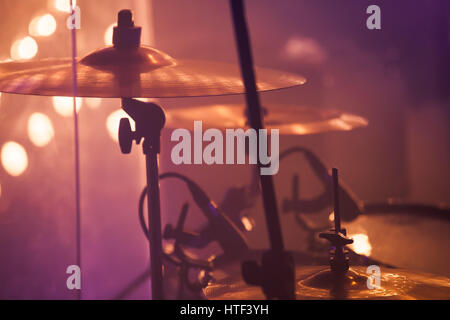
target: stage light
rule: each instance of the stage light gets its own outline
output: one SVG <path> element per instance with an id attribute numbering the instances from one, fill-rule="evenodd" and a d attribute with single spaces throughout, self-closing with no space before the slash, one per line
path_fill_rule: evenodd
<path id="1" fill-rule="evenodd" d="M 60 97 L 56 96 L 52 98 L 55 111 L 60 115 L 64 117 L 69 117 L 73 115 L 73 97 Z M 76 100 L 76 108 L 78 114 L 82 106 L 83 101 L 82 98 L 77 97 Z"/>
<path id="2" fill-rule="evenodd" d="M 367 255 L 365 256 L 370 256 L 372 251 L 372 247 L 366 234 L 355 234 L 353 235 L 349 235 L 349 238 L 352 238 L 354 242 L 348 246 L 350 247 L 350 248 L 358 254 Z"/>
<path id="3" fill-rule="evenodd" d="M 120 110 L 115 111 L 109 115 L 106 121 L 106 126 L 108 131 L 110 135 L 113 140 L 114 141 L 118 142 L 118 132 L 120 121 L 120 119 L 126 117 L 130 119 L 132 130 L 135 130 L 135 125 L 134 120 L 130 117 L 122 109 L 118 109 Z"/>
<path id="4" fill-rule="evenodd" d="M 11 176 L 19 176 L 25 171 L 28 166 L 28 159 L 26 151 L 21 145 L 13 141 L 9 141 L 2 146 L 1 153 L 1 161 L 4 168 Z"/>
<path id="5" fill-rule="evenodd" d="M 71 13 L 70 0 L 55 0 L 54 3 L 55 8 L 59 11 L 69 13 Z M 73 0 L 73 7 L 77 6 L 76 5 L 76 0 Z"/>
<path id="6" fill-rule="evenodd" d="M 44 14 L 46 15 L 36 17 L 30 22 L 29 27 L 29 33 L 34 36 L 43 36 L 43 37 L 52 35 L 55 32 L 56 28 L 56 21 L 52 15 L 50 14 Z"/>
<path id="7" fill-rule="evenodd" d="M 246 231 L 252 231 L 254 226 L 254 221 L 251 220 L 254 220 L 246 216 L 242 216 L 241 219 L 241 221 Z"/>
<path id="8" fill-rule="evenodd" d="M 104 41 L 105 45 L 112 45 L 113 43 L 112 44 L 113 33 L 113 29 L 116 24 L 114 23 L 113 22 L 106 30 L 104 36 Z"/>
<path id="9" fill-rule="evenodd" d="M 42 147 L 46 145 L 51 141 L 54 136 L 54 131 L 52 123 L 49 117 L 44 114 L 40 113 L 33 113 L 30 117 L 28 121 L 28 135 L 32 143 L 38 147 Z"/>
<path id="10" fill-rule="evenodd" d="M 36 42 L 32 37 L 28 36 L 26 37 L 15 41 L 11 47 L 10 53 L 12 59 L 16 60 L 29 59 L 33 58 L 37 54 L 38 50 L 38 46 Z"/>
<path id="11" fill-rule="evenodd" d="M 84 98 L 84 100 L 89 107 L 93 109 L 97 109 L 101 104 L 102 100 L 101 98 Z"/>

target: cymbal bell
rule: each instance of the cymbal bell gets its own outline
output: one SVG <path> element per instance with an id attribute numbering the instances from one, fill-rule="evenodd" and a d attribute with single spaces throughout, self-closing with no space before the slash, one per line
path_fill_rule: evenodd
<path id="1" fill-rule="evenodd" d="M 368 125 L 368 121 L 362 117 L 332 109 L 325 109 L 294 105 L 273 105 L 263 110 L 265 127 L 268 129 L 279 129 L 280 134 L 289 135 L 302 135 L 334 131 L 348 131 L 360 127 L 364 127 Z M 192 128 L 194 120 L 202 120 L 202 124 L 204 128 L 216 128 L 220 129 L 235 128 L 243 128 L 248 127 L 245 112 L 245 106 L 236 104 L 216 104 L 197 107 L 167 110 L 167 127 L 176 128 Z"/>
<path id="2" fill-rule="evenodd" d="M 92 52 L 77 62 L 77 81 L 78 91 L 77 96 L 84 97 L 116 98 L 127 97 L 146 97 L 150 98 L 185 97 L 240 94 L 245 92 L 238 65 L 224 63 L 188 60 L 176 60 L 160 50 L 146 46 L 141 46 L 135 50 L 121 50 L 110 46 Z M 73 90 L 72 59 L 48 59 L 37 61 L 0 63 L 0 92 L 35 95 L 54 96 L 73 96 Z M 268 91 L 300 85 L 306 82 L 304 77 L 289 73 L 263 68 L 255 68 L 257 80 L 257 87 L 259 91 Z"/>

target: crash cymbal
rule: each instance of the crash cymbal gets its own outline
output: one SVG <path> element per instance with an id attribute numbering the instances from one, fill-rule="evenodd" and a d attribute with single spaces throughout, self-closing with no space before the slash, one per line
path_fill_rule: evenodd
<path id="1" fill-rule="evenodd" d="M 302 135 L 333 131 L 348 131 L 360 127 L 367 126 L 368 121 L 361 117 L 336 110 L 313 108 L 304 106 L 290 105 L 271 105 L 266 109 L 264 109 L 264 119 L 265 127 L 269 129 L 273 128 L 280 130 L 280 134 L 291 135 Z M 247 127 L 246 123 L 245 108 L 243 105 L 216 104 L 198 107 L 167 110 L 167 127 L 178 128 L 193 128 L 193 120 L 202 120 L 202 124 L 204 128 L 242 128 Z"/>
<path id="2" fill-rule="evenodd" d="M 124 97 L 184 97 L 238 94 L 245 92 L 238 65 L 223 63 L 188 60 L 177 60 L 158 50 L 144 45 L 134 50 L 119 50 L 111 46 L 97 50 L 78 61 L 77 72 L 78 96 L 83 97 L 117 98 Z M 51 96 L 72 96 L 72 68 L 71 59 L 47 59 L 39 61 L 19 62 L 8 62 L 0 64 L 0 91 L 10 93 Z M 258 91 L 267 91 L 304 84 L 306 80 L 301 76 L 275 70 L 260 68 L 255 68 Z"/>
<path id="3" fill-rule="evenodd" d="M 367 288 L 367 278 L 366 267 L 359 266 L 351 267 L 344 280 L 343 288 L 337 291 L 333 287 L 329 267 L 323 266 L 314 266 L 310 267 L 298 266 L 296 270 L 296 300 L 313 299 L 381 299 L 394 300 L 437 299 L 450 299 L 450 279 L 446 277 L 414 272 L 402 269 L 381 268 L 380 287 L 372 289 Z M 247 285 L 242 279 L 239 263 L 231 267 L 215 271 L 211 274 L 214 280 L 203 290 L 205 298 L 215 300 L 260 300 L 265 298 L 260 288 Z"/>

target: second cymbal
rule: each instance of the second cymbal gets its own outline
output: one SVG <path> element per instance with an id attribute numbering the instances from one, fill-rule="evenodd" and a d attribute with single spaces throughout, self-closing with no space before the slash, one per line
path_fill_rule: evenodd
<path id="1" fill-rule="evenodd" d="M 281 105 L 277 106 L 271 106 L 263 111 L 264 115 L 264 121 L 266 129 L 280 129 L 280 134 L 289 135 L 303 135 L 333 131 L 348 131 L 360 127 L 364 127 L 368 125 L 368 120 L 359 116 L 332 109 L 324 109 L 292 105 Z M 203 128 L 216 128 L 220 129 L 243 128 L 248 127 L 245 112 L 245 106 L 241 105 L 225 104 L 216 104 L 198 107 L 167 110 L 167 127 L 176 128 L 184 128 L 191 129 L 195 120 L 202 120 Z"/>

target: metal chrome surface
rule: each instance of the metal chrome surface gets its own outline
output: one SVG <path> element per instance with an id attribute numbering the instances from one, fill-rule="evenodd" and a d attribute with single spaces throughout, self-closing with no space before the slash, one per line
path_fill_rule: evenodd
<path id="1" fill-rule="evenodd" d="M 351 114 L 335 110 L 314 108 L 302 106 L 290 105 L 278 105 L 271 106 L 266 110 L 264 118 L 265 127 L 269 129 L 280 129 L 280 134 L 291 135 L 302 135 L 333 131 L 348 131 L 360 127 L 364 127 L 368 125 L 368 121 L 364 118 Z M 202 120 L 202 124 L 204 128 L 242 128 L 247 127 L 246 123 L 245 108 L 243 105 L 237 105 L 217 104 L 198 107 L 167 110 L 167 127 L 192 129 L 194 120 Z"/>
<path id="2" fill-rule="evenodd" d="M 450 299 L 450 279 L 446 277 L 414 272 L 402 269 L 381 268 L 381 288 L 368 289 L 366 284 L 367 278 L 366 267 L 359 266 L 351 268 L 347 275 L 346 284 L 344 288 L 345 297 L 335 295 L 331 287 L 329 267 L 325 266 L 315 266 L 309 267 L 299 266 L 296 270 L 296 300 L 313 299 L 385 299 L 395 300 Z M 249 286 L 242 280 L 239 263 L 232 266 L 214 271 L 211 275 L 214 279 L 203 291 L 207 299 L 218 300 L 262 300 L 264 296 L 260 288 Z"/>
<path id="3" fill-rule="evenodd" d="M 168 55 L 154 48 L 143 46 L 136 50 L 120 51 L 112 47 L 108 47 L 97 50 L 77 62 L 78 96 L 83 97 L 101 97 L 105 98 L 134 97 L 183 97 L 239 94 L 245 92 L 238 66 L 233 64 L 187 60 L 175 60 Z M 46 60 L 22 62 L 8 62 L 0 64 L 0 91 L 10 93 L 52 96 L 72 96 L 72 68 L 70 59 L 46 59 Z M 307 81 L 301 76 L 274 70 L 262 68 L 255 68 L 258 81 L 258 90 L 267 91 L 290 87 L 303 84 Z"/>

